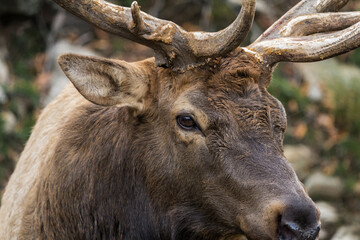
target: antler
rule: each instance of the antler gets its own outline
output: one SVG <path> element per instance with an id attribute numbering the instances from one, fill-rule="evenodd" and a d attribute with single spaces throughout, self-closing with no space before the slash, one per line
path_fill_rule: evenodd
<path id="1" fill-rule="evenodd" d="M 343 7 L 349 0 L 303 0 L 276 22 L 252 44 L 246 48 L 249 50 L 255 52 L 261 57 L 265 64 L 271 66 L 278 62 L 284 61 L 297 62 L 305 62 L 318 61 L 338 55 L 347 52 L 360 46 L 360 12 L 334 13 L 322 13 L 330 11 L 337 11 Z"/>
<path id="2" fill-rule="evenodd" d="M 172 22 L 158 19 L 141 11 L 136 1 L 133 3 L 130 8 L 119 6 L 100 0 L 54 0 L 57 4 L 78 16 L 104 30 L 126 38 L 147 46 L 154 49 L 156 62 L 157 66 L 164 66 L 176 69 L 199 64 L 209 58 L 219 57 L 232 51 L 243 41 L 250 29 L 252 24 L 255 12 L 255 4 L 256 0 L 243 0 L 242 8 L 236 20 L 229 26 L 225 29 L 215 33 L 197 32 L 187 32 L 179 26 Z"/>

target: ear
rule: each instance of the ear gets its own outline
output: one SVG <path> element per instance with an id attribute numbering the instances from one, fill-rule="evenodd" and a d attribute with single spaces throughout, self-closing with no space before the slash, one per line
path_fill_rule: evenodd
<path id="1" fill-rule="evenodd" d="M 58 57 L 58 62 L 66 75 L 71 81 L 80 93 L 87 99 L 95 104 L 108 106 L 115 105 L 130 106 L 139 110 L 141 110 L 143 106 L 143 101 L 148 91 L 149 81 L 154 63 L 150 65 L 150 60 L 146 61 L 134 63 L 128 63 L 123 61 L 94 57 L 90 57 L 71 54 L 66 54 Z"/>

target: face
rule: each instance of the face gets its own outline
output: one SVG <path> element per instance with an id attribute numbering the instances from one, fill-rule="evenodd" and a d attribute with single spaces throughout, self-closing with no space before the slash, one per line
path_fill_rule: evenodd
<path id="1" fill-rule="evenodd" d="M 136 127 L 134 146 L 141 146 L 142 151 L 133 152 L 134 158 L 143 166 L 137 171 L 143 171 L 146 187 L 154 204 L 158 206 L 170 217 L 173 231 L 184 239 L 184 228 L 203 236 L 207 235 L 206 239 L 232 237 L 243 233 L 250 239 L 315 240 L 319 231 L 319 214 L 314 204 L 307 195 L 293 170 L 283 154 L 282 147 L 283 136 L 286 126 L 286 118 L 284 109 L 280 102 L 270 95 L 266 90 L 271 78 L 271 70 L 263 68 L 256 57 L 240 50 L 232 53 L 227 57 L 204 66 L 178 73 L 169 69 L 155 68 L 152 59 L 136 63 L 128 63 L 116 60 L 84 57 L 76 55 L 63 55 L 58 61 L 69 78 L 84 97 L 99 105 L 129 106 L 133 110 Z"/>
<path id="2" fill-rule="evenodd" d="M 170 204 L 172 200 L 166 199 L 175 215 L 180 211 L 183 216 L 183 210 L 199 214 L 193 205 L 188 211 L 177 207 L 190 199 L 206 210 L 200 214 L 210 222 L 214 222 L 222 226 L 229 236 L 243 233 L 250 239 L 307 239 L 305 238 L 291 238 L 298 233 L 290 225 L 295 225 L 302 229 L 311 229 L 309 234 L 317 235 L 318 213 L 313 203 L 307 195 L 292 168 L 284 156 L 282 147 L 286 121 L 285 111 L 281 103 L 267 92 L 264 83 L 259 73 L 260 69 L 255 68 L 250 71 L 243 62 L 230 64 L 225 61 L 212 71 L 207 69 L 190 71 L 174 76 L 165 74 L 160 78 L 164 80 L 157 91 L 159 115 L 168 131 L 160 131 L 161 137 L 166 139 L 167 145 L 163 147 L 168 149 L 166 154 L 175 165 L 166 172 L 171 173 L 168 179 L 161 174 L 154 175 L 164 177 L 154 191 L 167 192 L 177 196 L 176 201 Z M 170 166 L 167 163 L 160 167 L 162 171 Z M 198 231 L 203 231 L 206 226 L 202 226 Z M 285 231 L 280 227 L 285 224 Z M 247 64 L 251 59 L 245 59 Z"/>

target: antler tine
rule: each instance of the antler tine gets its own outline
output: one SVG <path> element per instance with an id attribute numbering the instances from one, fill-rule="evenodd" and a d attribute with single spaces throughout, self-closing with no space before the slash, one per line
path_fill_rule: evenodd
<path id="1" fill-rule="evenodd" d="M 255 12 L 255 4 L 256 0 L 243 0 L 243 6 L 237 18 L 230 26 L 223 30 L 215 33 L 195 32 L 187 32 L 177 25 L 172 22 L 159 19 L 140 11 L 138 4 L 135 1 L 130 8 L 119 6 L 100 0 L 53 0 L 58 4 L 72 13 L 104 30 L 126 38 L 154 49 L 155 53 L 156 65 L 159 66 L 171 67 L 174 69 L 183 69 L 190 66 L 195 66 L 202 63 L 208 58 L 218 57 L 227 53 L 235 49 L 245 38 L 251 27 Z"/>
<path id="2" fill-rule="evenodd" d="M 304 36 L 316 33 L 323 32 L 327 32 L 339 30 L 349 27 L 356 23 L 360 21 L 360 12 L 343 12 L 339 13 L 323 13 L 300 16 L 290 20 L 280 31 L 281 36 Z"/>
<path id="3" fill-rule="evenodd" d="M 198 57 L 216 57 L 227 53 L 233 50 L 240 45 L 247 35 L 251 28 L 254 19 L 256 7 L 256 0 L 242 0 L 242 8 L 239 14 L 234 22 L 229 26 L 225 29 L 221 31 L 213 33 L 194 32 L 192 33 L 187 33 L 193 36 L 188 38 L 191 39 L 190 44 L 193 50 Z"/>
<path id="4" fill-rule="evenodd" d="M 252 45 L 248 48 L 252 51 L 259 53 L 263 53 L 265 54 L 260 54 L 266 63 L 270 66 L 278 62 L 284 61 L 293 62 L 308 62 L 319 61 L 345 53 L 357 48 L 360 47 L 360 21 L 350 27 L 334 33 L 326 33 L 300 37 L 280 38 L 271 40 L 263 41 L 257 44 Z"/>
<path id="5" fill-rule="evenodd" d="M 330 13 L 316 13 L 329 10 L 337 11 L 346 4 L 349 0 L 304 0 L 287 13 L 251 45 L 246 48 L 260 55 L 265 64 L 271 66 L 278 62 L 284 61 L 297 62 L 307 62 L 318 61 L 338 55 L 352 50 L 360 46 L 360 12 Z"/>
<path id="6" fill-rule="evenodd" d="M 277 21 L 262 34 L 254 43 L 262 41 L 276 38 L 280 36 L 280 31 L 288 21 L 298 16 L 324 12 L 334 12 L 339 10 L 347 4 L 349 0 L 304 0 L 300 2 L 285 14 Z"/>
<path id="7" fill-rule="evenodd" d="M 143 20 L 140 12 L 140 8 L 137 2 L 135 1 L 134 1 L 131 6 L 131 11 L 134 24 L 133 28 L 134 28 L 136 32 L 140 32 L 145 30 L 145 25 L 144 20 Z"/>

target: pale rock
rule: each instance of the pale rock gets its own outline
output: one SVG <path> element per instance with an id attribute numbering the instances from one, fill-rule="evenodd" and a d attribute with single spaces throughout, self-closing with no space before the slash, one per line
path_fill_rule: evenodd
<path id="1" fill-rule="evenodd" d="M 0 104 L 3 104 L 8 100 L 5 92 L 2 86 L 0 84 Z"/>
<path id="2" fill-rule="evenodd" d="M 307 180 L 305 182 L 305 186 L 311 198 L 317 200 L 338 200 L 342 195 L 344 191 L 344 185 L 340 178 L 337 177 L 327 176 L 322 173 L 318 172 L 316 172 L 309 176 Z"/>
<path id="3" fill-rule="evenodd" d="M 4 122 L 3 129 L 4 133 L 8 133 L 7 134 L 14 132 L 17 122 L 17 120 L 15 116 L 12 112 L 6 111 L 1 114 L 1 117 Z"/>
<path id="4" fill-rule="evenodd" d="M 47 95 L 43 97 L 42 101 L 42 105 L 45 106 L 49 103 L 66 87 L 69 82 L 68 78 L 65 75 L 57 62 L 58 57 L 63 54 L 67 53 L 71 53 L 89 56 L 96 56 L 96 53 L 90 49 L 82 46 L 72 44 L 66 40 L 62 40 L 58 42 L 47 52 L 46 69 L 51 72 L 51 77 L 49 91 Z"/>
<path id="5" fill-rule="evenodd" d="M 322 226 L 324 226 L 338 222 L 339 218 L 339 216 L 336 208 L 329 203 L 327 202 L 316 202 L 316 205 L 319 210 L 321 214 L 320 217 Z"/>
<path id="6" fill-rule="evenodd" d="M 327 240 L 329 235 L 329 233 L 325 230 L 327 229 L 325 229 L 322 227 L 319 234 L 319 240 Z"/>
<path id="7" fill-rule="evenodd" d="M 352 226 L 343 226 L 338 229 L 335 234 L 331 239 L 332 240 L 360 240 L 360 225 L 356 225 Z"/>
<path id="8" fill-rule="evenodd" d="M 7 65 L 5 60 L 8 55 L 8 51 L 7 51 L 5 39 L 1 36 L 0 37 L 0 85 L 4 85 L 8 83 L 9 81 L 9 75 L 10 77 L 9 70 L 8 65 Z"/>
<path id="9" fill-rule="evenodd" d="M 336 208 L 329 203 L 327 202 L 317 202 L 315 203 L 321 214 L 320 215 L 321 225 L 321 229 L 319 237 L 320 240 L 328 240 L 329 238 L 329 231 L 333 231 L 331 230 L 333 229 L 335 224 L 339 221 L 339 215 Z"/>
<path id="10" fill-rule="evenodd" d="M 292 165 L 300 180 L 301 179 L 305 179 L 310 173 L 310 171 L 313 166 L 317 161 L 317 157 L 315 153 L 308 147 L 304 145 L 298 144 L 300 145 L 285 145 L 284 148 L 284 154 Z"/>
<path id="11" fill-rule="evenodd" d="M 6 102 L 7 101 L 7 97 L 3 88 L 3 86 L 9 83 L 9 75 L 10 77 L 9 70 L 8 65 L 7 65 L 5 60 L 8 54 L 6 47 L 5 39 L 4 38 L 0 36 L 0 104 L 2 104 Z"/>
<path id="12" fill-rule="evenodd" d="M 357 182 L 354 188 L 354 194 L 358 197 L 360 197 L 360 181 L 358 182 Z"/>
<path id="13" fill-rule="evenodd" d="M 8 83 L 9 77 L 9 71 L 8 67 L 4 61 L 3 62 L 1 58 L 0 59 L 0 85 L 4 85 L 4 84 Z"/>

